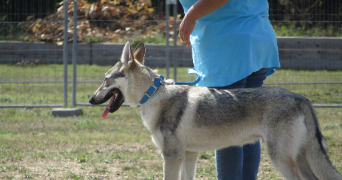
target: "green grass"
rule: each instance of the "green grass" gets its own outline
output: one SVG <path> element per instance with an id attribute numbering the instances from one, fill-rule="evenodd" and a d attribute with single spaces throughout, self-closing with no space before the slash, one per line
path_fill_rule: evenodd
<path id="1" fill-rule="evenodd" d="M 316 27 L 308 28 L 306 23 L 303 23 L 299 24 L 295 22 L 293 22 L 289 25 L 285 25 L 281 23 L 272 23 L 272 25 L 277 37 L 340 37 L 342 36 L 341 31 L 340 29 L 331 25 L 326 28 L 322 28 L 321 26 L 317 25 Z"/>
<path id="2" fill-rule="evenodd" d="M 159 152 L 155 147 L 151 140 L 150 134 L 142 123 L 139 108 L 122 107 L 113 114 L 109 114 L 105 121 L 100 117 L 105 107 L 87 106 L 82 108 L 84 115 L 77 117 L 51 117 L 51 108 L 0 108 L 0 179 L 120 179 L 162 179 L 162 160 Z M 52 84 L 12 83 L 1 83 L 0 88 L 0 104 L 19 104 L 24 102 L 27 104 L 44 103 L 63 104 L 63 83 Z M 340 108 L 316 108 L 322 131 L 326 138 L 330 158 L 337 169 L 342 173 L 342 127 L 341 120 L 342 114 Z M 0 65 L 0 81 L 47 81 L 62 80 L 63 65 L 16 66 L 12 65 Z M 275 74 L 269 77 L 266 81 L 267 86 L 273 86 L 272 83 L 321 82 L 341 82 L 342 72 L 338 71 L 306 71 L 278 70 Z M 341 84 L 291 84 L 281 86 L 303 95 L 315 103 L 342 103 Z M 199 156 L 196 177 L 200 179 L 216 179 L 214 151 L 201 152 Z M 77 70 L 79 82 L 85 80 L 102 81 L 104 74 L 111 66 L 80 65 Z M 282 179 L 281 175 L 275 170 L 266 154 L 262 148 L 262 160 L 260 165 L 258 179 Z M 86 102 L 101 83 L 77 83 L 77 102 Z M 193 81 L 195 77 L 186 74 L 188 68 L 178 68 L 178 81 Z M 166 69 L 158 69 L 160 74 L 166 75 Z M 69 84 L 69 103 L 71 103 L 71 84 Z M 71 78 L 71 66 L 69 66 L 69 81 Z"/>
<path id="3" fill-rule="evenodd" d="M 265 86 L 280 86 L 302 95 L 308 98 L 314 103 L 322 104 L 331 103 L 342 103 L 342 71 L 327 71 L 323 70 L 317 71 L 277 70 L 274 74 L 268 77 L 265 82 Z M 63 83 L 0 83 L 0 105 L 5 105 L 24 104 L 28 105 L 51 104 L 63 104 Z M 36 66 L 28 65 L 21 66 L 11 65 L 2 65 L 0 67 L 0 81 L 23 82 L 63 82 L 63 65 L 40 65 Z M 101 83 L 105 73 L 112 66 L 82 65 L 77 65 L 77 82 L 76 99 L 78 103 L 87 103 L 90 97 Z M 196 76 L 187 74 L 187 68 L 177 68 L 177 81 L 194 81 Z M 68 83 L 68 92 L 69 106 L 71 103 L 72 83 Z M 72 66 L 68 65 L 68 81 L 72 82 Z M 166 68 L 158 68 L 159 73 L 166 77 Z M 83 128 L 86 126 L 94 126 L 89 124 L 79 125 L 79 128 Z M 173 67 L 170 70 L 170 78 L 173 78 Z M 83 83 L 80 81 L 95 81 L 95 83 Z M 312 83 L 319 83 L 317 84 L 310 84 Z"/>
<path id="4" fill-rule="evenodd" d="M 342 35 L 340 28 L 332 25 L 325 27 L 323 21 L 323 24 L 319 24 L 314 27 L 309 27 L 307 23 L 303 22 L 302 23 L 294 22 L 285 22 L 287 23 L 272 21 L 271 22 L 274 30 L 277 37 L 341 37 Z M 153 32 L 154 35 L 150 35 L 145 34 L 145 36 L 123 36 L 118 40 L 112 39 L 111 42 L 114 43 L 121 43 L 127 41 L 133 42 L 133 45 L 143 41 L 147 44 L 166 44 L 166 39 L 164 34 L 159 32 Z M 19 30 L 19 31 L 7 33 L 6 35 L 0 35 L 0 41 L 34 41 L 34 37 L 30 34 L 23 30 Z M 97 37 L 84 37 L 80 39 L 85 43 L 102 43 L 101 38 Z M 178 44 L 183 44 L 178 34 Z M 171 38 L 170 40 L 171 45 L 173 40 Z M 9 27 L 6 28 L 9 30 Z"/>

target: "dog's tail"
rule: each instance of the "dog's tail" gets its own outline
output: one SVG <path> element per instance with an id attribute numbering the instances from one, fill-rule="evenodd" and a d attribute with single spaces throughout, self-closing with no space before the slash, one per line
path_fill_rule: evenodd
<path id="1" fill-rule="evenodd" d="M 305 149 L 306 149 L 306 154 L 305 152 L 306 159 L 311 169 L 315 175 L 318 179 L 337 180 L 342 180 L 342 177 L 338 172 L 333 166 L 327 154 L 326 149 L 324 145 L 324 136 L 322 135 L 315 111 L 311 104 L 306 104 L 307 108 L 306 109 L 305 115 L 306 119 L 306 124 L 308 128 L 308 143 Z"/>

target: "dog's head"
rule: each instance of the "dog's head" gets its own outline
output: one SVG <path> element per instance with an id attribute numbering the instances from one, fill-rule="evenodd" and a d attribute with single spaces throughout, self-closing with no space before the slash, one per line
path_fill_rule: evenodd
<path id="1" fill-rule="evenodd" d="M 96 105 L 104 103 L 110 99 L 109 104 L 104 112 L 102 117 L 105 118 L 110 111 L 112 113 L 118 110 L 124 101 L 128 101 L 131 105 L 135 106 L 139 103 L 135 103 L 135 99 L 139 99 L 143 94 L 143 92 L 141 96 L 135 97 L 135 92 L 131 93 L 136 89 L 143 88 L 138 86 L 149 86 L 151 80 L 148 80 L 148 78 L 144 78 L 144 69 L 146 69 L 143 63 L 144 63 L 145 47 L 143 43 L 138 44 L 133 52 L 132 51 L 129 42 L 127 42 L 124 47 L 120 61 L 115 64 L 105 75 L 105 78 L 102 84 L 96 91 L 90 99 L 89 103 Z M 144 81 L 148 85 L 143 85 Z"/>

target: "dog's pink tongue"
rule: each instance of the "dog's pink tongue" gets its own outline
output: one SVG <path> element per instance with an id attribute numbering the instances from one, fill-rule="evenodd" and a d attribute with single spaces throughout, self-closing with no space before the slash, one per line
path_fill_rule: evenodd
<path id="1" fill-rule="evenodd" d="M 111 104 L 112 104 L 115 98 L 115 92 L 114 94 L 110 101 L 108 105 L 104 111 L 102 117 L 104 120 L 106 118 L 109 112 Z"/>
<path id="2" fill-rule="evenodd" d="M 107 116 L 109 112 L 109 107 L 108 105 L 103 113 L 102 117 L 104 120 Z"/>

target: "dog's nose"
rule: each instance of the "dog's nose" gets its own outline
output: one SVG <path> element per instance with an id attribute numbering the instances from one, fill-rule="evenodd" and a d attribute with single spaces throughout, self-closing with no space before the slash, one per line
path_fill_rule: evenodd
<path id="1" fill-rule="evenodd" d="M 89 100 L 90 105 L 91 104 L 94 104 L 95 102 L 95 98 L 91 97 Z"/>

